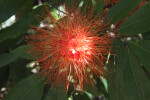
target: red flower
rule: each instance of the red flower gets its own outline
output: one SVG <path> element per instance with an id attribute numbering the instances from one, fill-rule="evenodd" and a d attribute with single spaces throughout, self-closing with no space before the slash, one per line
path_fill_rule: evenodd
<path id="1" fill-rule="evenodd" d="M 89 84 L 93 85 L 94 84 L 93 77 L 90 76 L 94 76 L 98 77 L 100 76 L 105 77 L 105 73 L 104 66 L 105 68 L 105 63 L 107 60 L 106 56 L 110 54 L 110 49 L 114 38 L 110 36 L 107 32 L 108 28 L 108 24 L 106 23 L 105 22 L 103 15 L 100 15 L 103 17 L 99 17 L 99 15 L 94 16 L 94 11 L 93 9 L 87 10 L 88 8 L 87 6 L 82 12 L 79 7 L 75 6 L 72 6 L 72 10 L 66 7 L 66 11 L 64 12 L 65 16 L 59 20 L 55 20 L 48 9 L 47 10 L 47 14 L 44 14 L 43 20 L 42 21 L 45 26 L 46 27 L 33 27 L 37 34 L 33 35 L 27 36 L 27 39 L 29 44 L 31 48 L 31 54 L 36 57 L 38 63 L 39 61 L 41 68 L 40 74 L 43 79 L 47 78 L 46 83 L 48 83 L 52 85 L 50 86 L 64 85 L 64 86 L 66 90 L 67 91 L 70 84 L 72 83 L 75 91 L 78 87 L 81 90 L 83 90 L 85 86 L 82 84 Z"/>

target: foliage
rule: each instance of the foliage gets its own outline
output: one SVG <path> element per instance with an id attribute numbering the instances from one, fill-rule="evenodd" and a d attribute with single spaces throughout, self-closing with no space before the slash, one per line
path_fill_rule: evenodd
<path id="1" fill-rule="evenodd" d="M 67 93 L 61 90 L 61 88 L 57 89 L 53 88 L 49 89 L 50 87 L 44 84 L 42 80 L 36 74 L 39 70 L 39 64 L 35 65 L 34 59 L 28 53 L 28 46 L 25 39 L 28 34 L 36 34 L 29 25 L 35 25 L 39 26 L 40 24 L 37 20 L 37 16 L 44 12 L 44 6 L 51 5 L 49 8 L 55 18 L 59 20 L 58 14 L 62 4 L 66 3 L 70 4 L 71 2 L 67 0 L 40 0 L 42 3 L 40 6 L 38 2 L 39 0 L 0 0 L 0 64 L 0 92 L 1 96 L 0 99 L 4 98 L 4 100 L 67 100 L 69 97 L 69 100 L 105 100 L 149 100 L 150 98 L 150 59 L 150 2 L 147 0 L 145 5 L 140 6 L 138 9 L 135 8 L 141 3 L 142 0 L 121 0 L 117 3 L 110 7 L 106 7 L 108 6 L 106 2 L 107 0 L 76 0 L 80 3 L 83 3 L 83 7 L 85 6 L 83 2 L 84 2 L 91 1 L 87 3 L 90 6 L 94 4 L 96 8 L 95 12 L 103 11 L 107 12 L 108 19 L 111 25 L 119 25 L 114 33 L 119 37 L 115 39 L 113 44 L 116 48 L 112 48 L 115 55 L 112 55 L 109 57 L 110 63 L 106 63 L 108 70 L 108 78 L 104 80 L 101 76 L 100 79 L 95 79 L 95 88 L 89 86 L 81 93 L 72 93 L 73 89 L 69 86 L 69 90 Z M 14 22 L 10 23 L 9 21 L 11 16 L 15 16 Z M 137 10 L 133 12 L 134 13 L 130 13 L 135 9 Z M 3 91 L 4 87 L 7 90 Z M 5 25 L 9 23 L 9 26 Z M 6 95 L 4 97 L 1 95 Z"/>

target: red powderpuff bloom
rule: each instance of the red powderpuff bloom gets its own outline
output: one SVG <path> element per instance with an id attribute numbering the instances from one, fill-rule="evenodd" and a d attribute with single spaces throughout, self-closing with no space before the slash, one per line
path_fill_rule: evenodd
<path id="1" fill-rule="evenodd" d="M 41 67 L 40 75 L 43 79 L 47 78 L 46 83 L 52 84 L 51 85 L 51 87 L 62 85 L 64 86 L 66 91 L 68 91 L 69 84 L 73 84 L 74 90 L 78 89 L 83 90 L 86 86 L 82 84 L 89 84 L 94 85 L 93 77 L 90 76 L 98 77 L 100 76 L 105 77 L 105 72 L 106 74 L 104 67 L 107 60 L 106 56 L 110 54 L 110 49 L 114 38 L 110 36 L 107 32 L 108 28 L 108 24 L 105 22 L 103 14 L 102 14 L 100 18 L 99 15 L 94 16 L 94 9 L 90 9 L 88 10 L 87 11 L 88 7 L 85 7 L 85 9 L 81 11 L 79 7 L 77 6 L 73 6 L 72 4 L 72 8 L 68 9 L 70 8 L 65 7 L 66 11 L 64 13 L 64 17 L 56 21 L 48 9 L 45 9 L 47 13 L 42 16 L 43 20 L 42 21 L 45 26 L 46 27 L 34 27 L 33 25 L 33 28 L 36 32 L 36 34 L 28 36 L 27 35 L 27 40 L 31 48 L 30 53 L 36 58 L 39 63 Z"/>

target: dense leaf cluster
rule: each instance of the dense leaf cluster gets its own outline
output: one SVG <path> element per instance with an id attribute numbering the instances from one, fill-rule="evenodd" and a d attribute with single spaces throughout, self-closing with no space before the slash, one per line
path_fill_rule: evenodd
<path id="1" fill-rule="evenodd" d="M 35 68 L 28 65 L 26 65 L 35 60 L 27 53 L 28 47 L 25 38 L 29 33 L 33 34 L 30 25 L 39 25 L 39 23 L 35 17 L 39 15 L 44 12 L 43 9 L 45 5 L 50 4 L 51 5 L 50 10 L 55 14 L 60 4 L 66 3 L 70 3 L 69 1 L 65 2 L 64 0 L 0 0 L 0 63 L 0 92 L 1 96 L 5 94 L 2 88 L 6 88 L 7 95 L 5 95 L 4 100 L 66 100 L 69 98 L 75 100 L 89 100 L 93 99 L 103 100 L 101 99 L 110 100 L 150 100 L 150 37 L 150 2 L 148 1 L 145 5 L 138 9 L 121 24 L 115 33 L 120 35 L 115 39 L 113 45 L 117 48 L 113 48 L 116 55 L 114 56 L 110 56 L 110 61 L 111 63 L 107 65 L 109 70 L 108 75 L 108 79 L 95 79 L 96 83 L 94 89 L 88 87 L 83 93 L 79 94 L 72 94 L 72 88 L 69 89 L 68 93 L 62 92 L 61 90 L 53 89 L 49 89 L 49 86 L 43 86 L 44 83 L 38 78 L 36 78 L 33 70 L 37 70 Z M 111 24 L 115 24 L 123 19 L 132 11 L 139 5 L 142 0 L 121 0 L 112 7 L 108 9 L 108 15 L 111 20 Z M 15 22 L 11 25 L 7 27 L 3 27 L 7 19 L 8 19 L 15 14 Z M 103 10 L 104 6 L 104 0 L 99 0 L 96 4 L 96 11 Z M 87 0 L 83 0 L 84 2 L 89 1 Z M 93 4 L 91 2 L 89 5 Z M 0 99 L 4 97 L 0 97 Z"/>

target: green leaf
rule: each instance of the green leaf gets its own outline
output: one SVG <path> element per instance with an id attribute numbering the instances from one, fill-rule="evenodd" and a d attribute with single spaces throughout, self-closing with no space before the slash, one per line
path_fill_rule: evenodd
<path id="1" fill-rule="evenodd" d="M 129 84 L 124 88 L 126 88 L 126 92 L 129 96 L 129 98 L 131 98 L 130 95 L 132 96 L 131 92 L 132 94 L 134 92 L 137 93 L 136 92 L 138 93 L 133 96 L 133 98 L 136 98 L 138 95 L 138 99 L 136 99 L 136 100 L 140 99 L 138 100 L 148 100 L 150 97 L 149 92 L 150 94 L 150 81 L 146 75 L 144 71 L 140 66 L 139 62 L 134 53 L 132 50 L 133 49 L 128 49 L 129 60 L 130 64 L 129 69 L 132 69 L 129 71 L 126 67 L 125 69 L 126 73 L 127 71 L 125 79 L 126 79 L 129 81 L 124 82 L 127 84 Z M 131 80 L 131 81 L 133 85 L 134 86 L 130 86 L 132 85 L 127 82 L 131 82 L 127 79 L 130 77 L 132 77 Z M 127 88 L 132 88 L 134 89 L 127 90 Z M 125 100 L 130 100 L 128 99 L 127 99 Z M 130 94 L 129 92 L 130 90 Z M 130 75 L 127 75 L 128 74 Z M 134 87 L 136 88 L 133 88 Z"/>
<path id="2" fill-rule="evenodd" d="M 24 79 L 15 85 L 8 93 L 4 99 L 5 100 L 41 100 L 42 92 L 43 92 L 43 88 L 44 88 L 42 84 L 44 84 L 40 81 L 42 80 L 36 79 L 35 75 L 36 77 L 36 74 L 35 74 L 33 75 L 32 75 Z"/>
<path id="3" fill-rule="evenodd" d="M 104 4 L 104 0 L 99 0 L 95 2 L 96 4 L 95 8 L 95 12 L 98 12 L 103 10 Z"/>
<path id="4" fill-rule="evenodd" d="M 27 45 L 23 45 L 19 47 L 12 51 L 13 54 L 19 57 L 21 57 L 27 59 L 32 59 L 31 55 L 30 55 L 27 53 L 29 48 L 29 46 Z"/>
<path id="5" fill-rule="evenodd" d="M 91 100 L 88 96 L 88 95 L 84 93 L 82 94 L 78 94 L 73 96 L 73 100 Z"/>
<path id="6" fill-rule="evenodd" d="M 9 77 L 9 67 L 8 66 L 6 67 L 1 67 L 0 70 L 0 80 L 2 80 L 0 83 L 0 87 L 1 89 L 4 85 L 5 86 L 6 83 Z"/>
<path id="7" fill-rule="evenodd" d="M 11 63 L 11 62 L 15 61 L 18 57 L 17 58 L 14 54 L 10 53 L 3 53 L 5 54 L 1 54 L 0 57 L 0 67 L 4 66 Z"/>
<path id="8" fill-rule="evenodd" d="M 40 6 L 35 9 L 31 11 L 24 16 L 22 17 L 15 23 L 13 25 L 2 30 L 1 31 L 0 38 L 0 42 L 1 42 L 7 39 L 17 38 L 18 37 L 25 34 L 30 27 L 28 26 L 31 25 L 35 25 L 39 23 L 36 19 L 36 16 L 44 13 L 42 12 L 44 9 L 43 7 L 45 6 Z"/>
<path id="9" fill-rule="evenodd" d="M 96 80 L 96 86 L 98 91 L 97 91 L 98 95 L 94 95 L 94 96 L 98 96 L 104 94 L 105 97 L 108 97 L 108 86 L 107 85 L 109 85 L 107 84 L 107 80 L 105 78 L 100 77 L 101 78 Z M 99 92 L 99 93 L 98 92 Z"/>
<path id="10" fill-rule="evenodd" d="M 121 44 L 120 52 L 118 54 L 118 62 L 116 67 L 112 70 L 111 71 L 110 80 L 108 81 L 109 86 L 109 90 L 110 100 L 149 100 L 150 96 L 149 94 L 150 92 L 150 81 L 146 75 L 144 71 L 140 66 L 139 62 L 131 48 L 125 47 L 123 43 L 119 43 Z"/>
<path id="11" fill-rule="evenodd" d="M 137 34 L 149 31 L 150 29 L 150 11 L 149 13 L 150 9 L 150 3 L 146 4 L 146 5 L 142 7 L 138 10 L 132 15 L 119 27 L 118 32 L 122 34 L 134 35 Z"/>
<path id="12" fill-rule="evenodd" d="M 26 65 L 28 61 L 24 59 L 19 59 L 21 58 L 18 59 L 14 62 L 9 65 L 10 73 L 10 75 L 15 82 L 17 82 L 21 80 L 29 75 L 29 71 L 26 66 Z"/>
<path id="13" fill-rule="evenodd" d="M 103 88 L 104 90 L 104 86 L 105 85 L 101 84 L 98 83 L 98 78 L 97 81 L 97 85 L 96 83 L 94 87 L 89 84 L 84 84 L 85 88 L 84 91 L 91 94 L 91 95 L 95 96 L 99 96 L 101 93 L 100 89 L 102 89 Z M 100 85 L 101 88 L 98 87 L 98 85 Z M 99 80 L 100 80 L 100 79 L 99 78 Z"/>
<path id="14" fill-rule="evenodd" d="M 68 99 L 67 96 L 66 92 L 59 90 L 53 89 L 49 89 L 49 90 L 44 100 L 67 100 Z"/>
<path id="15" fill-rule="evenodd" d="M 49 3 L 52 5 L 58 3 L 60 3 L 60 0 L 48 0 L 48 4 Z"/>
<path id="16" fill-rule="evenodd" d="M 20 37 L 13 39 L 8 39 L 0 43 L 0 53 L 3 52 L 9 51 L 11 49 L 15 47 L 17 47 L 18 43 L 18 41 L 21 42 L 19 40 L 22 38 Z"/>
<path id="17" fill-rule="evenodd" d="M 150 31 L 146 32 L 142 34 L 143 38 L 143 39 L 148 40 L 150 40 Z"/>
<path id="18" fill-rule="evenodd" d="M 12 16 L 12 15 L 16 14 L 16 12 L 20 10 L 26 3 L 30 2 L 30 0 L 0 0 L 0 23 L 4 22 L 6 20 Z"/>
<path id="19" fill-rule="evenodd" d="M 116 58 L 116 56 L 111 56 L 112 58 L 111 57 L 111 62 L 113 62 L 113 60 L 118 62 L 117 63 L 117 66 L 112 65 L 112 63 L 111 63 L 110 62 L 111 66 L 108 66 L 109 71 L 108 74 L 109 79 L 108 80 L 108 89 L 110 100 L 124 100 L 120 98 L 122 97 L 123 99 L 123 83 L 124 85 L 122 76 L 123 72 L 123 67 L 126 66 L 125 64 L 126 62 L 124 60 L 126 55 L 124 50 L 125 50 L 124 44 L 119 40 L 114 41 L 117 43 L 115 44 L 114 42 L 114 45 L 120 46 L 119 50 L 117 50 L 115 51 L 117 56 L 117 59 Z M 120 59 L 119 61 L 118 61 L 117 60 Z M 120 65 L 124 65 L 124 66 L 122 66 Z"/>
<path id="20" fill-rule="evenodd" d="M 93 7 L 92 0 L 84 0 L 84 2 L 81 8 L 81 12 L 84 12 L 82 13 L 87 14 L 88 13 L 88 9 L 89 10 Z"/>
<path id="21" fill-rule="evenodd" d="M 135 42 L 131 42 L 130 45 L 134 51 L 136 55 L 142 64 L 143 66 L 144 64 L 144 66 L 150 73 L 150 61 L 149 63 L 150 59 L 150 40 L 142 40 Z"/>
<path id="22" fill-rule="evenodd" d="M 119 2 L 108 11 L 108 15 L 106 15 L 110 17 L 109 18 L 112 22 L 110 23 L 115 23 L 121 20 L 126 17 L 129 13 L 137 7 L 141 1 L 142 0 L 122 0 Z"/>
<path id="23" fill-rule="evenodd" d="M 76 6 L 80 6 L 79 5 L 81 1 L 82 0 L 74 0 L 76 1 L 72 0 L 65 0 L 65 6 L 69 9 L 75 10 L 73 9 L 75 8 L 72 9 L 73 6 L 78 7 Z"/>

